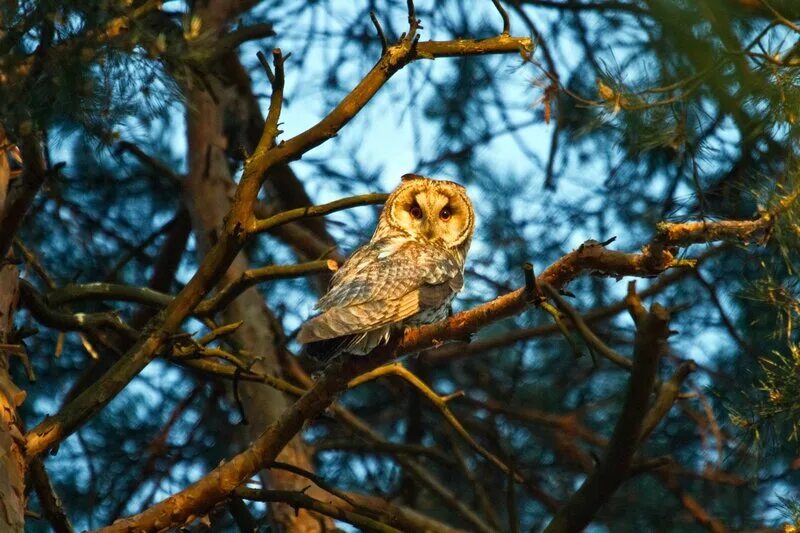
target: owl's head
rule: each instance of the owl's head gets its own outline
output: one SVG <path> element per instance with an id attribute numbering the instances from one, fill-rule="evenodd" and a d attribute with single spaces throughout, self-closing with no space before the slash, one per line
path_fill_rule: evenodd
<path id="1" fill-rule="evenodd" d="M 448 248 L 459 248 L 465 252 L 471 241 L 474 228 L 474 210 L 464 187 L 451 181 L 436 180 L 413 174 L 407 174 L 402 177 L 400 185 L 393 191 L 387 200 L 376 230 L 374 238 L 380 238 L 399 232 L 405 233 L 414 239 L 440 244 Z"/>

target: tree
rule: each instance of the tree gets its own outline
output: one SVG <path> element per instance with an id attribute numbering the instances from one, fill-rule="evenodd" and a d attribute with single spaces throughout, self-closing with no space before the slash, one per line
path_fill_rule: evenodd
<path id="1" fill-rule="evenodd" d="M 8 2 L 2 8 L 0 206 L 0 385 L 0 484 L 6 529 L 141 531 L 159 529 L 321 531 L 344 521 L 362 530 L 578 531 L 592 523 L 614 530 L 772 529 L 797 521 L 799 376 L 797 263 L 800 241 L 796 152 L 800 15 L 794 3 L 733 0 L 532 1 L 467 3 L 203 1 L 198 2 L 110 1 Z M 322 366 L 303 357 L 293 335 L 347 252 L 368 237 L 386 190 L 410 170 L 465 183 L 480 216 L 463 295 L 450 319 L 407 330 L 367 357 L 343 357 Z"/>

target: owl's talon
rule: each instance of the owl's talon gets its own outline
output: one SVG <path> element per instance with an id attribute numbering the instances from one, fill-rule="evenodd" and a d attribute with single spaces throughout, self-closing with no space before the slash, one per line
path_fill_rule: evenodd
<path id="1" fill-rule="evenodd" d="M 438 339 L 434 339 L 433 338 L 432 343 L 433 348 L 440 348 L 443 344 L 444 346 L 444 341 Z"/>

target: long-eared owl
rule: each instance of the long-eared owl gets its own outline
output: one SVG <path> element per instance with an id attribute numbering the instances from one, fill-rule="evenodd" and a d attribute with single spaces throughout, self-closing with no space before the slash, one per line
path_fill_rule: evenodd
<path id="1" fill-rule="evenodd" d="M 413 174 L 406 174 L 387 200 L 371 240 L 353 253 L 332 278 L 330 288 L 315 306 L 322 312 L 304 323 L 298 335 L 299 342 L 305 344 L 309 355 L 327 357 L 343 352 L 364 355 L 388 340 L 392 331 L 402 326 L 429 323 L 444 319 L 448 315 L 452 299 L 463 286 L 464 265 L 474 230 L 474 210 L 463 186 L 450 181 L 435 180 Z"/>

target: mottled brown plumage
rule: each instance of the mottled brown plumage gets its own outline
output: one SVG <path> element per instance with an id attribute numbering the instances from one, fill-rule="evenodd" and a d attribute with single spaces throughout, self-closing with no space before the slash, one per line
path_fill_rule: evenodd
<path id="1" fill-rule="evenodd" d="M 387 340 L 393 329 L 403 325 L 435 322 L 447 316 L 452 299 L 463 286 L 463 271 L 474 228 L 474 211 L 464 188 L 454 182 L 434 180 L 415 175 L 405 175 L 400 184 L 388 198 L 371 241 L 357 250 L 333 276 L 329 290 L 317 304 L 320 314 L 310 319 L 302 326 L 298 338 L 313 356 L 330 356 L 343 351 L 363 355 Z"/>

